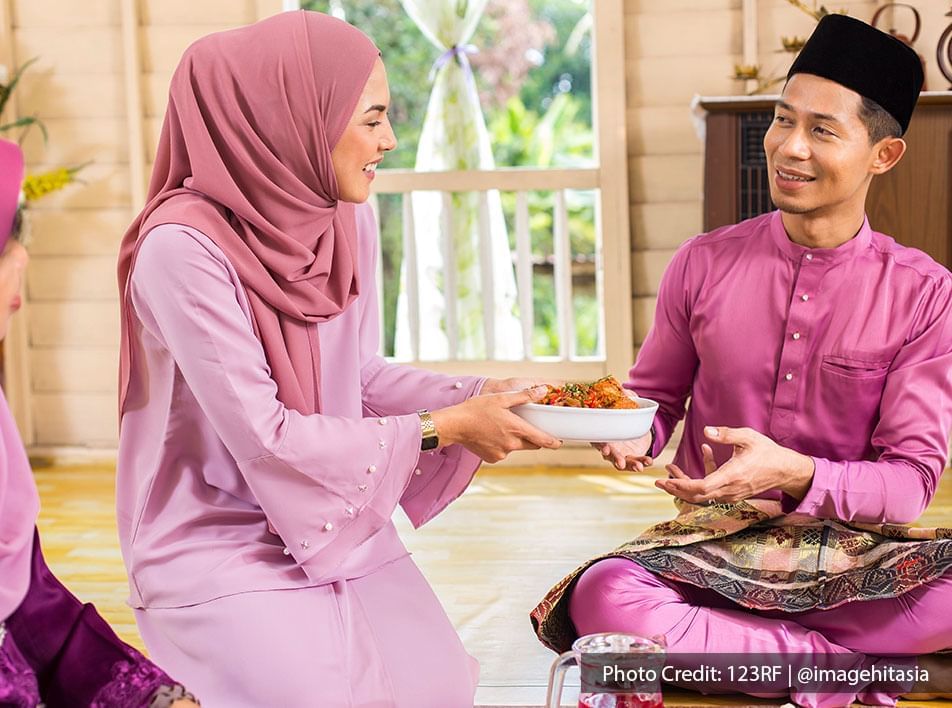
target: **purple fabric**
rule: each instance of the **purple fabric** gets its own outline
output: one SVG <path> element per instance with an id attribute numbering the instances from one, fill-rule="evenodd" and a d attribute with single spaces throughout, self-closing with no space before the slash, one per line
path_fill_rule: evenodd
<path id="1" fill-rule="evenodd" d="M 853 239 L 834 249 L 809 249 L 791 242 L 778 211 L 689 239 L 676 254 L 662 279 L 655 321 L 625 386 L 661 403 L 655 422 L 655 454 L 662 449 L 691 398 L 675 462 L 693 478 L 705 475 L 700 450 L 704 426 L 750 427 L 794 450 L 813 457 L 816 469 L 811 489 L 801 502 L 784 499 L 785 510 L 848 521 L 912 523 L 930 502 L 945 464 L 952 421 L 952 273 L 919 251 L 903 247 L 864 224 Z M 712 444 L 718 466 L 732 455 L 731 446 Z"/>
<path id="2" fill-rule="evenodd" d="M 579 634 L 618 631 L 644 636 L 664 635 L 670 654 L 756 654 L 777 656 L 783 654 L 855 654 L 857 667 L 866 666 L 867 656 L 913 656 L 952 648 L 952 615 L 947 611 L 952 599 L 952 574 L 947 573 L 940 579 L 895 598 L 847 604 L 834 609 L 795 613 L 754 611 L 737 605 L 715 591 L 662 578 L 625 558 L 611 558 L 597 562 L 582 575 L 571 595 L 569 613 Z M 857 697 L 863 703 L 882 706 L 894 705 L 896 696 L 861 690 L 858 695 L 806 694 L 794 689 L 790 699 L 798 706 L 849 706 Z M 725 679 L 717 688 L 766 696 L 753 692 L 751 684 L 731 684 Z"/>
<path id="3" fill-rule="evenodd" d="M 7 617 L 21 602 L 30 580 L 30 563 L 33 535 L 39 507 L 39 499 L 28 459 L 4 394 L 0 390 L 0 621 Z"/>
<path id="4" fill-rule="evenodd" d="M 459 403 L 477 392 L 482 379 L 449 377 L 387 362 L 378 355 L 379 325 L 374 278 L 367 278 L 357 300 L 337 318 L 317 324 L 314 335 L 322 340 L 322 414 L 304 415 L 280 403 L 261 343 L 254 335 L 251 309 L 237 273 L 221 250 L 203 234 L 186 226 L 165 225 L 155 229 L 144 243 L 130 287 L 137 335 L 143 356 L 133 359 L 129 395 L 134 404 L 125 412 L 119 443 L 117 509 L 120 541 L 130 576 L 131 603 L 136 607 L 175 607 L 203 602 L 239 592 L 299 588 L 364 576 L 407 553 L 390 518 L 399 503 L 416 526 L 427 522 L 463 492 L 481 462 L 459 445 L 421 455 L 418 408 L 436 409 Z M 361 272 L 375 273 L 376 230 L 370 206 L 356 208 Z"/>
<path id="5" fill-rule="evenodd" d="M 21 149 L 18 144 L 0 138 L 0 252 L 4 249 L 11 233 L 18 207 L 19 198 L 25 173 L 24 157 Z"/>
<path id="6" fill-rule="evenodd" d="M 148 706 L 158 687 L 174 683 L 167 675 L 137 651 L 120 640 L 91 604 L 83 604 L 58 581 L 46 565 L 40 547 L 39 535 L 35 533 L 32 550 L 31 577 L 29 589 L 21 604 L 5 622 L 8 634 L 0 655 L 0 697 L 8 684 L 19 682 L 21 696 L 29 693 L 27 671 L 35 675 L 41 697 L 47 708 L 73 708 L 87 706 L 94 708 L 133 708 Z M 12 679 L 5 671 L 13 672 Z"/>

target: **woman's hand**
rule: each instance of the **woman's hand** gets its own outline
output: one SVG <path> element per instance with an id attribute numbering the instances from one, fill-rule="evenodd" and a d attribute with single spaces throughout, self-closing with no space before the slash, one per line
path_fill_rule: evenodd
<path id="1" fill-rule="evenodd" d="M 653 464 L 653 460 L 648 454 L 652 436 L 648 433 L 643 436 L 632 440 L 607 443 L 601 442 L 593 442 L 592 446 L 597 449 L 605 460 L 614 465 L 616 469 L 640 472 Z"/>
<path id="2" fill-rule="evenodd" d="M 499 462 L 516 450 L 537 449 L 542 448 L 557 449 L 562 445 L 561 441 L 529 424 L 509 409 L 515 406 L 540 400 L 548 390 L 542 385 L 533 388 L 503 393 L 487 393 L 469 399 L 459 404 L 431 412 L 432 417 L 441 445 L 460 444 L 487 462 Z"/>
<path id="3" fill-rule="evenodd" d="M 559 387 L 564 385 L 564 380 L 554 379 L 528 378 L 522 377 L 515 377 L 504 379 L 486 379 L 480 391 L 480 395 L 519 391 L 532 388 L 536 386 L 542 386 L 549 385 L 555 387 Z"/>

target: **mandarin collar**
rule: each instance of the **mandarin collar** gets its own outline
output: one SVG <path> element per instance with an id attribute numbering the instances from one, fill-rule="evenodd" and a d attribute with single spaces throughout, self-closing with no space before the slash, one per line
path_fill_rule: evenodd
<path id="1" fill-rule="evenodd" d="M 791 260 L 798 262 L 805 259 L 814 263 L 833 264 L 852 259 L 862 251 L 869 247 L 872 239 L 872 232 L 866 215 L 860 229 L 855 236 L 848 241 L 835 248 L 809 248 L 793 242 L 789 237 L 783 224 L 780 210 L 776 210 L 771 214 L 770 225 L 771 236 L 778 249 Z"/>

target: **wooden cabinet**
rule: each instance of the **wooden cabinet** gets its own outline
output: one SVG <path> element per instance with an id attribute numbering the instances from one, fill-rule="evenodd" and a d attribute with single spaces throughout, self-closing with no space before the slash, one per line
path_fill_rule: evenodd
<path id="1" fill-rule="evenodd" d="M 867 199 L 867 211 L 872 228 L 895 238 L 899 243 L 921 249 L 952 270 L 952 92 L 928 92 L 921 95 L 906 136 L 907 153 L 896 167 L 887 174 L 874 178 Z M 762 147 L 763 136 L 772 118 L 775 97 L 702 98 L 700 104 L 706 111 L 704 195 L 704 230 L 740 221 L 773 209 L 770 199 L 766 163 Z"/>

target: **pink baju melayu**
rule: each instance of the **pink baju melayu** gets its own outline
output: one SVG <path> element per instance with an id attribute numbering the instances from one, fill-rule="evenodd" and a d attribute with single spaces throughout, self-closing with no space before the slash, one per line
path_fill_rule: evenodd
<path id="1" fill-rule="evenodd" d="M 766 498 L 780 499 L 786 512 L 842 521 L 901 524 L 914 521 L 930 502 L 945 464 L 952 418 L 952 274 L 919 251 L 900 246 L 865 223 L 853 239 L 834 249 L 809 249 L 791 242 L 778 211 L 693 238 L 681 247 L 666 272 L 660 288 L 655 325 L 644 344 L 626 386 L 660 402 L 654 451 L 662 449 L 690 398 L 683 438 L 674 461 L 692 477 L 704 476 L 700 452 L 704 425 L 750 427 L 813 458 L 817 469 L 809 492 L 799 501 L 768 492 Z M 582 574 L 569 599 L 571 619 L 579 633 L 624 630 L 643 635 L 665 634 L 672 652 L 857 652 L 874 655 L 922 654 L 952 648 L 952 571 L 896 597 L 803 612 L 758 611 L 743 607 L 711 590 L 657 575 L 624 557 L 599 561 Z M 842 705 L 853 696 L 810 696 L 792 692 L 799 705 Z M 892 705 L 895 696 L 859 693 L 862 701 Z M 713 445 L 718 466 L 731 457 L 730 446 Z"/>
<path id="2" fill-rule="evenodd" d="M 385 362 L 378 354 L 377 298 L 372 278 L 352 305 L 339 316 L 315 327 L 321 342 L 322 414 L 302 416 L 279 402 L 237 273 L 210 239 L 188 226 L 167 225 L 154 228 L 142 246 L 130 285 L 142 355 L 134 360 L 129 397 L 151 402 L 123 415 L 117 491 L 119 528 L 138 625 L 151 655 L 184 680 L 209 708 L 273 705 L 395 706 L 471 706 L 478 665 L 466 653 L 438 601 L 398 537 L 390 517 L 399 503 L 416 527 L 431 519 L 466 488 L 480 460 L 457 445 L 421 455 L 418 407 L 438 408 L 458 403 L 477 392 L 480 379 L 447 377 Z M 376 231 L 370 208 L 357 209 L 361 272 L 374 273 Z"/>

